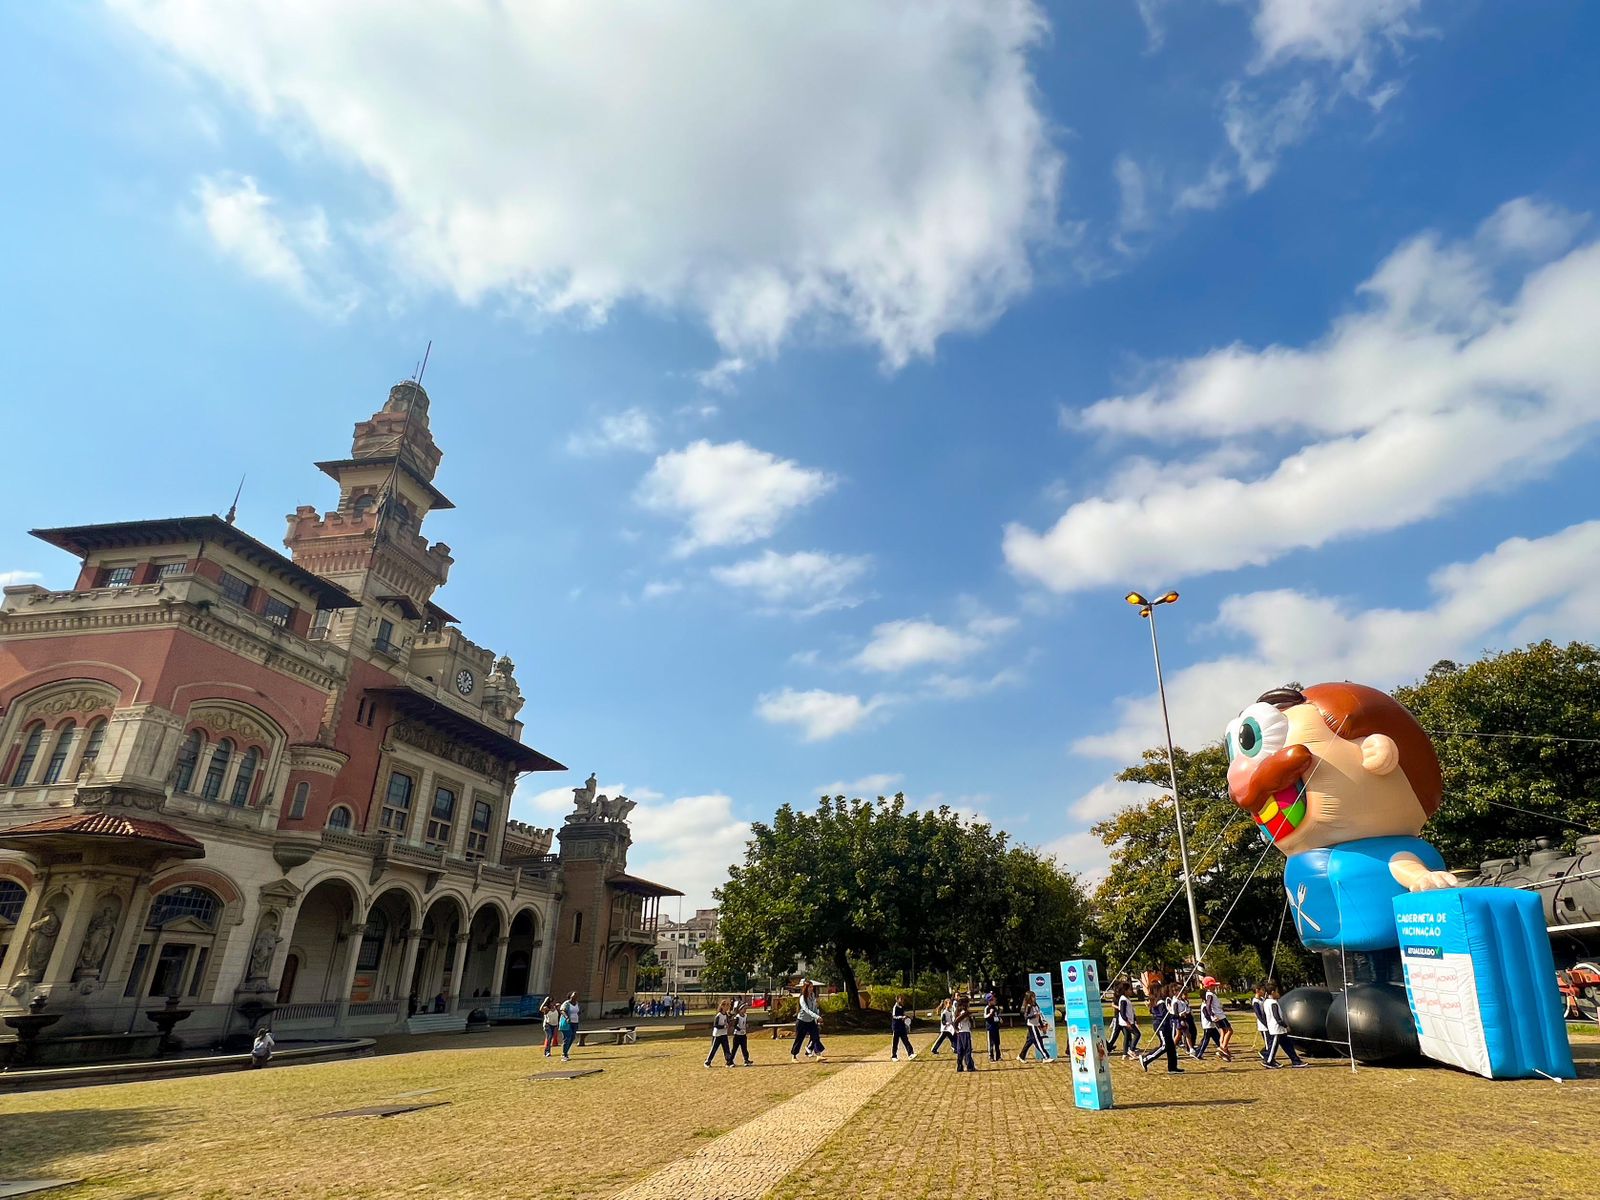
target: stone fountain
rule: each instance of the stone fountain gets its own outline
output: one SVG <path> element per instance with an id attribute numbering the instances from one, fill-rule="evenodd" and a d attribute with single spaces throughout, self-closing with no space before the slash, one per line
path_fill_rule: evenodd
<path id="1" fill-rule="evenodd" d="M 168 996 L 165 1006 L 161 1009 L 146 1011 L 145 1016 L 156 1025 L 161 1035 L 156 1051 L 156 1057 L 162 1057 L 181 1047 L 173 1036 L 174 1027 L 193 1013 L 193 1009 L 178 1008 L 179 998 L 176 994 Z"/>
<path id="2" fill-rule="evenodd" d="M 17 1033 L 17 1041 L 6 1069 L 28 1065 L 32 1060 L 34 1052 L 34 1044 L 41 1031 L 60 1020 L 62 1014 L 47 1014 L 42 1011 L 48 999 L 43 995 L 36 995 L 30 1003 L 28 1012 L 4 1017 L 3 1022 Z"/>

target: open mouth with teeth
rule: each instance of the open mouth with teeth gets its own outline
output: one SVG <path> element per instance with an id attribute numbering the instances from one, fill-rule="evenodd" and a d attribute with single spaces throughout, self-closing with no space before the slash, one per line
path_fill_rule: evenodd
<path id="1" fill-rule="evenodd" d="M 1281 840 L 1294 832 L 1305 818 L 1307 806 L 1305 781 L 1303 777 L 1275 792 L 1254 816 L 1258 826 L 1275 842 Z"/>

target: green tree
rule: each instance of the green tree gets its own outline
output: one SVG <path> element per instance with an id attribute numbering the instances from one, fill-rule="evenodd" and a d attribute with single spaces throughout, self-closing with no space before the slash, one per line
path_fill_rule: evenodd
<path id="1" fill-rule="evenodd" d="M 636 988 L 642 991 L 652 991 L 660 988 L 664 974 L 664 968 L 655 949 L 647 949 L 639 958 L 636 968 Z"/>
<path id="2" fill-rule="evenodd" d="M 1495 653 L 1465 667 L 1446 660 L 1435 665 L 1422 680 L 1394 692 L 1431 735 L 1444 773 L 1444 802 L 1424 833 L 1453 867 L 1474 868 L 1483 860 L 1526 852 L 1535 837 L 1550 835 L 1569 848 L 1583 834 L 1600 830 L 1600 648 L 1576 641 L 1563 647 L 1547 640 L 1517 650 Z"/>
<path id="3" fill-rule="evenodd" d="M 734 992 L 747 990 L 751 985 L 751 960 L 736 958 L 720 940 L 708 940 L 701 944 L 701 953 L 705 959 L 705 964 L 701 971 L 700 980 L 703 990 L 713 992 Z"/>

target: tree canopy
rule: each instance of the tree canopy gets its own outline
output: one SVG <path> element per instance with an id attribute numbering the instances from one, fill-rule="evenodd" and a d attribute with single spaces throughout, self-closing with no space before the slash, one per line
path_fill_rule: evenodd
<path id="1" fill-rule="evenodd" d="M 865 963 L 875 976 L 897 976 L 931 968 L 995 981 L 1052 963 L 1078 949 L 1088 906 L 1075 877 L 1028 848 L 1007 846 L 1008 838 L 984 823 L 965 821 L 945 806 L 934 812 L 910 811 L 899 795 L 875 802 L 824 796 L 813 813 L 783 805 L 770 824 L 755 823 L 743 866 L 732 867 L 729 880 L 719 891 L 718 970 L 733 961 L 759 964 L 782 975 L 797 961 L 819 964 L 843 984 L 851 1007 L 859 1007 L 858 966 Z"/>

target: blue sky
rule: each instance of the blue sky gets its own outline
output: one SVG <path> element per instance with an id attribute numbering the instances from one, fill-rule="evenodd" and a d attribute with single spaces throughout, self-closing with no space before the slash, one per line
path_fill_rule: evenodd
<path id="1" fill-rule="evenodd" d="M 428 521 L 457 559 L 442 601 L 472 637 L 518 662 L 529 742 L 575 769 L 522 789 L 517 814 L 548 825 L 586 772 L 637 797 L 635 867 L 706 899 L 753 821 L 831 786 L 971 810 L 1088 872 L 1105 860 L 1087 825 L 1136 793 L 1106 781 L 1160 735 L 1146 629 L 1120 598 L 1129 587 L 1181 589 L 1161 623 L 1177 736 L 1192 745 L 1215 737 L 1239 707 L 1284 678 L 1405 682 L 1442 656 L 1600 631 L 1595 606 L 1573 595 L 1600 559 L 1593 437 L 1600 410 L 1596 13 L 1591 5 L 1288 0 L 790 5 L 187 5 L 121 0 L 105 5 L 11 6 L 0 20 L 0 77 L 8 121 L 0 244 L 7 285 L 8 518 L 0 532 L 0 573 L 65 587 L 73 566 L 24 534 L 32 526 L 224 510 L 245 473 L 240 524 L 273 543 L 296 504 L 333 502 L 312 461 L 344 453 L 350 429 L 435 344 L 427 378 L 451 511 Z"/>

